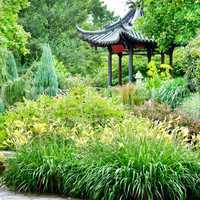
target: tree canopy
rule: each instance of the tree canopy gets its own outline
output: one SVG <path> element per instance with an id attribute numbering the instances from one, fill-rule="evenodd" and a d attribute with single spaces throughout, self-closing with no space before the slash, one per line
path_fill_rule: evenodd
<path id="1" fill-rule="evenodd" d="M 103 23 L 110 22 L 113 18 L 113 13 L 109 12 L 100 0 L 84 0 L 86 1 L 78 0 L 74 1 L 70 0 L 53 0 L 49 1 L 43 0 L 30 0 L 30 6 L 26 10 L 21 13 L 20 18 L 20 22 L 24 27 L 26 31 L 31 33 L 30 47 L 32 55 L 36 58 L 39 57 L 38 52 L 41 48 L 41 44 L 48 43 L 52 49 L 52 53 L 59 59 L 68 67 L 69 71 L 73 73 L 77 71 L 81 71 L 84 75 L 84 70 L 79 68 L 82 67 L 85 69 L 93 68 L 100 63 L 97 59 L 97 55 L 94 55 L 93 50 L 85 43 L 79 40 L 76 29 L 77 24 L 82 24 L 85 26 L 89 26 L 89 24 L 94 24 L 99 27 Z"/>
<path id="2" fill-rule="evenodd" d="M 171 48 L 178 46 L 187 44 L 190 39 L 195 36 L 197 30 L 200 26 L 200 0 L 172 0 L 174 1 L 168 0 L 143 0 L 144 16 L 139 20 L 138 25 L 139 29 L 148 36 L 154 38 L 157 42 L 161 51 L 167 51 Z"/>
<path id="3" fill-rule="evenodd" d="M 29 4 L 27 0 L 0 0 L 0 48 L 8 48 L 11 50 L 16 50 L 23 54 L 27 53 L 27 49 L 26 47 L 27 41 L 29 34 L 25 32 L 22 26 L 18 24 L 18 14 L 22 9 L 27 8 Z"/>

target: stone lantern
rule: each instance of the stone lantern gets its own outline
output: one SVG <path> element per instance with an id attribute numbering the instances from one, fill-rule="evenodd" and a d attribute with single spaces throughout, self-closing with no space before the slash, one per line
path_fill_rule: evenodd
<path id="1" fill-rule="evenodd" d="M 142 84 L 143 76 L 140 71 L 138 71 L 135 76 L 136 82 L 137 85 L 141 85 Z"/>

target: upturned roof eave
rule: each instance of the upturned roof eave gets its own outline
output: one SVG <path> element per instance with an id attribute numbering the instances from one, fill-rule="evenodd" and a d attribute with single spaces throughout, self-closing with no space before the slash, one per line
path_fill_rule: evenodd
<path id="1" fill-rule="evenodd" d="M 156 42 L 143 36 L 139 33 L 135 32 L 130 29 L 134 27 L 130 25 L 131 20 L 135 21 L 138 15 L 138 11 L 130 11 L 125 17 L 118 21 L 106 26 L 103 30 L 92 31 L 88 31 L 84 30 L 78 26 L 76 26 L 78 32 L 80 37 L 81 38 L 89 43 L 94 46 L 105 47 L 112 45 L 117 44 L 121 41 L 125 40 L 125 37 L 129 42 L 138 43 L 144 43 L 145 45 L 156 46 Z M 126 42 L 128 41 L 123 41 Z"/>

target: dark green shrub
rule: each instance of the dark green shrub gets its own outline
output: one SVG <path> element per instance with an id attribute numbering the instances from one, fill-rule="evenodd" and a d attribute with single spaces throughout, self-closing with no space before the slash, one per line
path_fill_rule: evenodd
<path id="1" fill-rule="evenodd" d="M 187 65 L 187 52 L 186 47 L 178 47 L 180 48 L 176 48 L 174 52 L 174 57 L 173 72 L 173 77 L 180 77 L 184 76 L 186 71 Z"/>
<path id="2" fill-rule="evenodd" d="M 184 98 L 188 96 L 189 96 L 190 92 L 189 93 L 188 85 L 186 80 L 181 78 L 175 78 L 177 79 L 173 79 L 165 81 L 157 92 L 156 92 L 154 97 L 157 101 L 162 102 L 163 102 L 169 105 L 173 108 L 174 108 L 181 104 Z"/>

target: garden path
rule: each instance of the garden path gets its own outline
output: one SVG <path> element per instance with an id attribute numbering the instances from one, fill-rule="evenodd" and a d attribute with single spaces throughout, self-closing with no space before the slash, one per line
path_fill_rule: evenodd
<path id="1" fill-rule="evenodd" d="M 62 198 L 57 196 L 45 195 L 36 195 L 28 194 L 24 194 L 13 192 L 12 192 L 8 190 L 4 187 L 1 187 L 0 190 L 0 200 L 74 200 L 76 199 L 68 198 Z M 78 200 L 77 198 L 76 200 Z"/>

